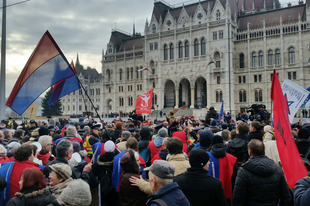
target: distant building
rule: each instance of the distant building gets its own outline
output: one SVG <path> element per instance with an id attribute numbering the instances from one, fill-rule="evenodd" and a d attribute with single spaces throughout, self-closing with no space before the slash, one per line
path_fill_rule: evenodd
<path id="1" fill-rule="evenodd" d="M 105 78 L 101 85 L 102 98 L 100 111 L 104 113 L 113 112 L 128 112 L 135 108 L 136 97 L 154 87 L 153 104 L 159 105 L 159 109 L 170 107 L 178 108 L 182 106 L 187 106 L 191 108 L 201 108 L 213 106 L 219 109 L 223 98 L 225 103 L 224 110 L 236 113 L 244 110 L 246 106 L 255 103 L 264 103 L 269 111 L 271 106 L 270 91 L 273 68 L 277 69 L 281 82 L 287 77 L 306 89 L 310 84 L 310 32 L 310 17 L 309 0 L 305 4 L 301 1 L 296 5 L 289 4 L 285 7 L 277 0 L 219 0 L 201 1 L 187 5 L 177 6 L 172 6 L 161 0 L 155 0 L 151 21 L 146 20 L 144 36 L 135 33 L 131 34 L 115 29 L 112 33 L 105 52 L 102 56 L 102 72 Z M 142 67 L 147 67 L 149 71 L 137 72 Z M 212 59 L 215 64 L 206 65 Z"/>
<path id="2" fill-rule="evenodd" d="M 98 73 L 96 69 L 88 67 L 84 69 L 83 65 L 80 64 L 78 54 L 77 59 L 75 63 L 75 67 L 77 72 L 77 76 L 83 85 L 94 105 L 97 109 L 100 116 L 104 112 L 102 104 L 100 103 L 104 99 L 102 90 L 103 86 L 102 75 Z M 90 102 L 82 88 L 65 96 L 61 99 L 63 115 L 82 115 L 88 112 L 95 114 L 95 111 Z"/>

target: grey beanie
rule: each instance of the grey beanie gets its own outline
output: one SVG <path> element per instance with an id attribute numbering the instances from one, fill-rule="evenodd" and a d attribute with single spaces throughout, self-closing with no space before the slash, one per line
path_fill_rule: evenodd
<path id="1" fill-rule="evenodd" d="M 161 128 L 158 132 L 158 136 L 163 137 L 167 137 L 168 135 L 168 130 L 167 129 L 163 127 L 164 128 Z"/>
<path id="2" fill-rule="evenodd" d="M 68 185 L 63 191 L 60 196 L 60 199 L 65 203 L 69 204 L 73 206 L 87 206 L 91 204 L 92 200 L 92 198 L 89 185 L 87 183 L 80 179 L 75 179 L 77 180 L 72 180 Z"/>

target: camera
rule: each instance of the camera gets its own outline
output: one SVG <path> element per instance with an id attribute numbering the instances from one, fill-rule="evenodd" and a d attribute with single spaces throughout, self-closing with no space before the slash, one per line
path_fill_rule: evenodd
<path id="1" fill-rule="evenodd" d="M 261 122 L 265 122 L 265 124 L 267 124 L 269 119 L 271 115 L 266 109 L 266 106 L 263 104 L 253 104 L 250 106 L 246 107 L 246 112 L 251 114 L 249 116 L 251 121 L 255 120 Z"/>

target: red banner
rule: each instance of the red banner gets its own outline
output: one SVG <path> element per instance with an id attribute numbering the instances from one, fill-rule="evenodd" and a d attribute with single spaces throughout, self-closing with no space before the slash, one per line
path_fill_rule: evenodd
<path id="1" fill-rule="evenodd" d="M 303 177 L 307 176 L 307 170 L 301 158 L 293 138 L 291 132 L 291 126 L 290 121 L 288 117 L 288 107 L 287 102 L 285 98 L 275 69 L 274 68 L 271 90 L 271 98 L 273 101 L 273 119 L 275 131 L 276 140 L 278 151 L 286 178 L 288 184 L 290 188 L 294 188 L 297 181 Z"/>
<path id="2" fill-rule="evenodd" d="M 145 113 L 149 114 L 151 113 L 152 101 L 153 93 L 153 89 L 150 90 L 142 95 L 139 96 L 136 100 L 136 114 L 141 114 Z"/>

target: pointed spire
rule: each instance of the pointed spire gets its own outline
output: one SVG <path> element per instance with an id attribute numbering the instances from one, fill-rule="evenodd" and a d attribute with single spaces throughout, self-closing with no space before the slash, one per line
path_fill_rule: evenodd
<path id="1" fill-rule="evenodd" d="M 298 15 L 298 21 L 301 21 L 301 16 L 299 12 Z"/>
<path id="2" fill-rule="evenodd" d="M 148 22 L 148 18 L 146 18 L 145 26 L 144 31 L 145 35 L 146 34 L 148 30 L 148 25 L 149 27 Z"/>
<path id="3" fill-rule="evenodd" d="M 255 10 L 255 0 L 252 0 L 252 9 Z"/>
<path id="4" fill-rule="evenodd" d="M 207 13 L 207 17 L 211 18 L 209 17 L 211 17 L 211 11 L 209 2 L 208 1 Z"/>
<path id="5" fill-rule="evenodd" d="M 79 66 L 80 65 L 78 53 L 77 54 L 77 59 L 76 57 L 75 67 Z"/>
<path id="6" fill-rule="evenodd" d="M 263 8 L 266 9 L 266 2 L 267 1 L 263 0 Z"/>

